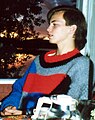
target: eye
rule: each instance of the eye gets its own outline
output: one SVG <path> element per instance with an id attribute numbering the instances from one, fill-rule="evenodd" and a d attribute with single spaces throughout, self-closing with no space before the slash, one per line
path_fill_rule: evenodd
<path id="1" fill-rule="evenodd" d="M 57 26 L 59 24 L 53 23 L 53 26 Z"/>
<path id="2" fill-rule="evenodd" d="M 53 23 L 54 26 L 57 24 Z"/>

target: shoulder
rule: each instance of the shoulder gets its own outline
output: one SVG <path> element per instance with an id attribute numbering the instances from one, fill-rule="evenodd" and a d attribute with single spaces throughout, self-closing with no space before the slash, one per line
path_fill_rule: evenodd
<path id="1" fill-rule="evenodd" d="M 85 56 L 81 56 L 76 58 L 72 60 L 74 61 L 72 61 L 74 69 L 83 70 L 88 70 L 90 66 L 90 62 L 91 62 L 90 58 L 89 58 Z"/>
<path id="2" fill-rule="evenodd" d="M 81 57 L 77 57 L 75 60 L 76 63 L 78 64 L 82 63 L 80 64 L 89 64 L 91 60 L 90 59 L 89 57 L 85 56 L 79 56 Z"/>

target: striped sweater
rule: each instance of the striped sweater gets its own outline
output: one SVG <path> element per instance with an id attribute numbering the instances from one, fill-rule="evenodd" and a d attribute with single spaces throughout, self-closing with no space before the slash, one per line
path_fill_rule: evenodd
<path id="1" fill-rule="evenodd" d="M 65 94 L 70 96 L 76 99 L 81 100 L 87 100 L 88 98 L 88 89 L 89 71 L 89 65 L 90 59 L 85 56 L 84 56 L 76 49 L 73 50 L 73 51 L 66 53 L 68 54 L 58 55 L 54 56 L 55 50 L 50 51 L 45 53 L 46 54 L 38 55 L 31 64 L 28 69 L 25 73 L 24 76 L 16 81 L 13 86 L 13 89 L 10 95 L 2 102 L 1 109 L 2 110 L 9 105 L 16 106 L 17 109 L 21 109 L 25 110 L 34 109 L 37 103 L 38 98 L 42 96 L 49 96 L 53 94 Z"/>

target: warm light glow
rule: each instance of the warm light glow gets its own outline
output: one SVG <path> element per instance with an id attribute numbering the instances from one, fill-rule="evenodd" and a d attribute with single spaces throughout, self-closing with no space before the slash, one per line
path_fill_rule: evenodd
<path id="1" fill-rule="evenodd" d="M 0 37 L 7 37 L 7 30 L 4 30 L 4 31 L 0 33 Z"/>
<path id="2" fill-rule="evenodd" d="M 35 36 L 32 36 L 31 31 L 29 29 L 28 32 L 31 36 L 27 37 L 27 38 L 23 36 L 20 38 L 23 40 L 30 40 L 35 38 Z M 16 32 L 10 32 L 9 34 L 10 38 L 16 38 L 20 35 Z M 0 33 L 0 37 L 6 37 L 7 39 L 8 34 L 7 30 L 4 30 L 4 31 Z M 44 40 L 49 40 L 48 36 L 45 35 L 44 37 L 43 35 L 41 36 L 42 35 L 38 36 L 38 38 L 40 38 Z M 26 34 L 26 30 L 24 30 L 23 33 L 23 35 Z"/>
<path id="3" fill-rule="evenodd" d="M 27 37 L 27 40 L 29 40 L 33 39 L 33 36 L 29 37 Z"/>
<path id="4" fill-rule="evenodd" d="M 0 37 L 7 37 L 7 33 L 8 35 L 7 30 L 4 30 L 4 31 L 0 33 Z M 9 34 L 11 38 L 15 38 L 19 35 L 15 32 L 12 32 Z"/>
<path id="5" fill-rule="evenodd" d="M 49 40 L 48 36 L 47 36 L 42 39 L 44 40 Z"/>
<path id="6" fill-rule="evenodd" d="M 4 37 L 5 35 L 2 33 L 0 33 L 0 37 Z"/>
<path id="7" fill-rule="evenodd" d="M 27 56 L 33 57 L 34 56 L 30 54 L 26 55 L 28 54 L 22 54 L 18 53 L 20 54 L 16 54 L 16 61 L 21 61 L 26 58 L 27 58 Z"/>
<path id="8" fill-rule="evenodd" d="M 16 59 L 15 59 L 15 62 L 11 64 L 8 64 L 8 67 L 9 69 L 12 68 L 14 66 L 15 68 L 18 68 L 24 65 L 23 64 L 25 64 L 25 62 L 27 62 L 28 59 L 34 59 L 35 57 L 34 55 L 28 54 L 28 55 L 27 54 L 16 54 Z M 27 57 L 29 57 L 27 58 Z M 22 63 L 24 63 L 22 64 Z"/>
<path id="9" fill-rule="evenodd" d="M 10 34 L 11 38 L 15 38 L 19 35 L 15 32 L 11 32 Z"/>

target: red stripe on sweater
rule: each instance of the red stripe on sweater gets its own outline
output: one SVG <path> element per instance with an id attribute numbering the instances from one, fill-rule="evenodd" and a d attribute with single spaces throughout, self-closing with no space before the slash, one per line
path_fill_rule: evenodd
<path id="1" fill-rule="evenodd" d="M 29 74 L 27 77 L 26 81 L 23 88 L 23 91 L 31 93 L 32 92 L 38 92 L 46 94 L 48 94 L 52 91 L 60 84 L 62 80 L 64 80 L 65 77 L 66 79 L 66 75 L 64 74 L 56 74 L 47 76 L 43 76 L 38 74 Z"/>
<path id="2" fill-rule="evenodd" d="M 51 56 L 50 54 L 52 54 L 56 53 L 56 50 L 52 50 L 46 53 L 45 56 L 45 61 L 50 63 L 55 62 L 56 62 L 68 59 L 74 56 L 79 53 L 81 52 L 76 48 L 77 49 L 73 49 L 75 50 L 69 52 L 65 54 L 59 55 L 55 55 Z"/>

